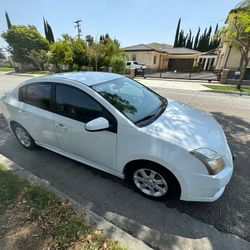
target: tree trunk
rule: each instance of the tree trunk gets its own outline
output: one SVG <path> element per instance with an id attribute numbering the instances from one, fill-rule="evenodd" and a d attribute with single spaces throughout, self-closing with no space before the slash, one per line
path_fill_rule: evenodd
<path id="1" fill-rule="evenodd" d="M 95 71 L 97 71 L 97 69 L 98 65 L 97 67 L 98 60 L 95 60 Z"/>
<path id="2" fill-rule="evenodd" d="M 246 71 L 247 65 L 248 67 L 249 60 L 248 53 L 245 58 L 243 67 L 241 68 L 240 77 L 236 87 L 236 89 L 240 90 L 241 88 L 242 82 Z"/>
<path id="3" fill-rule="evenodd" d="M 241 55 L 240 62 L 238 70 L 241 70 L 242 68 L 242 66 L 244 62 L 244 55 L 241 51 Z"/>

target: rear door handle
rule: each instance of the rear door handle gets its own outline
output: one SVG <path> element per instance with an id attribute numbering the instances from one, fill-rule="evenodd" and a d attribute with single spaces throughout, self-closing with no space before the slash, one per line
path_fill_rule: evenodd
<path id="1" fill-rule="evenodd" d="M 60 129 L 65 131 L 66 129 L 67 131 L 67 126 L 66 128 L 63 124 L 59 123 L 57 123 L 54 125 L 58 128 L 60 128 Z"/>

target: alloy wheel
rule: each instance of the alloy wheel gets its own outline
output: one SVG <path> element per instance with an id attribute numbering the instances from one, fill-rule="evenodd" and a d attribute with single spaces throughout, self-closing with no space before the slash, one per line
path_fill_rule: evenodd
<path id="1" fill-rule="evenodd" d="M 137 188 L 143 193 L 152 197 L 161 197 L 165 195 L 168 191 L 168 185 L 166 181 L 162 175 L 157 172 L 150 169 L 144 168 L 135 171 L 133 175 L 133 180 Z"/>
<path id="2" fill-rule="evenodd" d="M 31 141 L 28 134 L 26 132 L 23 128 L 19 127 L 18 126 L 15 130 L 15 133 L 20 143 L 25 147 L 30 147 L 31 145 Z"/>

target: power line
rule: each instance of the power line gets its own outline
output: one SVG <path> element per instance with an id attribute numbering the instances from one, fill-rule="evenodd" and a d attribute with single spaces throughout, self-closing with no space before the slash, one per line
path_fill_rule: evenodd
<path id="1" fill-rule="evenodd" d="M 82 20 L 78 20 L 73 23 L 77 24 L 73 27 L 77 28 L 78 33 L 78 37 L 80 40 L 81 34 L 81 24 L 79 24 L 83 21 Z"/>

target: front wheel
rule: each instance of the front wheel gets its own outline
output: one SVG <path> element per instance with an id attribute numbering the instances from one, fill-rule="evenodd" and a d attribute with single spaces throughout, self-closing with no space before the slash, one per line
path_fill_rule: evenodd
<path id="1" fill-rule="evenodd" d="M 157 166 L 150 166 L 146 167 L 138 167 L 130 171 L 129 178 L 132 183 L 137 190 L 145 196 L 152 199 L 159 200 L 163 200 L 168 198 L 177 191 L 174 179 L 173 178 L 168 172 L 168 171 L 161 168 Z"/>
<path id="2" fill-rule="evenodd" d="M 18 124 L 14 124 L 13 127 L 13 131 L 15 136 L 20 144 L 27 149 L 32 149 L 36 147 L 36 145 L 33 139 L 29 134 L 22 126 Z"/>

